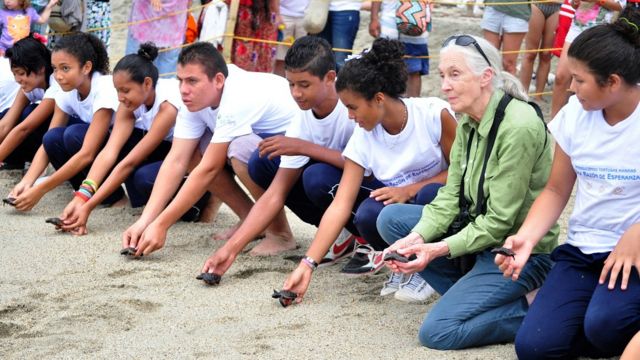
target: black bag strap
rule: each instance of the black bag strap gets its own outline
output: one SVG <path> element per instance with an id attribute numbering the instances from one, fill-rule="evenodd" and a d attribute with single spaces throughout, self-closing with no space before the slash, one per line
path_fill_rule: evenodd
<path id="1" fill-rule="evenodd" d="M 484 194 L 483 187 L 486 169 L 488 160 L 494 144 L 498 128 L 504 117 L 506 108 L 512 97 L 506 93 L 502 98 L 496 110 L 493 123 L 489 133 L 487 146 L 483 166 L 480 177 L 477 197 L 476 216 L 482 214 L 486 214 L 486 199 L 484 199 Z M 465 197 L 465 188 L 464 184 L 466 175 L 468 168 L 471 148 L 475 134 L 475 129 L 472 129 L 467 143 L 466 165 L 460 182 L 459 199 L 459 204 L 460 212 L 468 212 L 469 205 Z"/>
<path id="2" fill-rule="evenodd" d="M 468 206 L 465 196 L 464 181 L 468 167 L 471 147 L 475 133 L 475 129 L 472 129 L 467 143 L 466 164 L 465 169 L 463 172 L 460 184 L 459 197 L 459 207 L 461 210 L 467 208 Z"/>
<path id="3" fill-rule="evenodd" d="M 476 210 L 476 216 L 486 214 L 486 206 L 487 200 L 484 195 L 484 185 L 486 169 L 496 138 L 498 129 L 504 118 L 506 108 L 513 98 L 511 95 L 505 93 L 497 106 L 492 125 L 488 135 L 487 145 L 484 158 L 483 165 L 479 180 L 478 186 Z M 471 147 L 475 133 L 475 129 L 472 129 L 467 144 L 467 156 L 466 160 L 467 164 L 463 173 L 460 185 L 459 198 L 459 206 L 461 210 L 468 208 L 468 204 L 465 197 L 464 186 L 464 181 L 468 167 Z M 546 149 L 547 139 L 547 126 L 544 120 L 542 111 L 538 105 L 533 102 L 527 102 L 533 107 L 545 128 L 545 142 L 544 146 Z"/>
<path id="4" fill-rule="evenodd" d="M 534 108 L 535 111 L 539 118 L 540 118 L 543 125 L 545 129 L 545 140 L 543 149 L 546 148 L 547 143 L 548 139 L 548 135 L 547 137 L 548 131 L 547 124 L 544 120 L 543 112 L 538 104 L 532 101 L 528 101 L 527 103 Z"/>
<path id="5" fill-rule="evenodd" d="M 505 94 L 500 101 L 496 110 L 491 128 L 488 135 L 488 139 L 484 159 L 483 166 L 479 180 L 476 209 L 476 216 L 486 214 L 486 201 L 483 188 L 485 178 L 485 174 L 489 158 L 491 154 L 496 138 L 498 129 L 505 115 L 505 109 L 513 98 L 509 94 Z"/>

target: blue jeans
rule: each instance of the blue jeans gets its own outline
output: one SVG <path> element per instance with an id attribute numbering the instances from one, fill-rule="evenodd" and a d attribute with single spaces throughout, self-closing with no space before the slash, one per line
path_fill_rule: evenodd
<path id="1" fill-rule="evenodd" d="M 360 11 L 350 10 L 344 11 L 329 11 L 327 21 L 323 31 L 317 35 L 321 37 L 329 42 L 333 48 L 346 49 L 351 50 L 353 46 L 358 29 L 360 20 Z M 344 66 L 345 59 L 352 53 L 348 52 L 336 51 L 334 54 L 338 71 Z"/>
<path id="2" fill-rule="evenodd" d="M 495 256 L 488 250 L 477 252 L 475 266 L 464 275 L 451 259 L 441 257 L 433 260 L 419 273 L 442 297 L 426 316 L 419 331 L 419 340 L 423 345 L 433 349 L 446 350 L 460 349 L 513 341 L 528 308 L 525 294 L 541 286 L 553 263 L 547 254 L 534 255 L 529 260 L 522 272 L 518 281 L 504 278 L 502 273 L 494 263 Z M 406 204 L 394 204 L 385 207 L 378 218 L 377 227 L 383 238 L 390 244 L 408 235 L 421 218 L 423 206 Z"/>
<path id="3" fill-rule="evenodd" d="M 299 217 L 303 222 L 316 226 L 318 226 L 326 208 L 317 207 L 309 198 L 305 191 L 303 183 L 304 173 L 313 162 L 309 162 L 303 169 L 303 173 L 288 193 L 284 204 Z M 266 190 L 271 184 L 279 168 L 280 162 L 280 156 L 276 157 L 271 160 L 266 156 L 260 158 L 258 149 L 252 155 L 248 163 L 248 171 L 252 180 L 262 188 Z"/>
<path id="4" fill-rule="evenodd" d="M 158 57 L 153 62 L 162 78 L 174 78 L 176 70 L 178 57 L 181 49 L 179 48 L 167 51 L 163 51 L 158 53 Z M 130 32 L 127 37 L 127 41 L 126 45 L 125 54 L 136 54 L 140 46 L 140 42 L 132 37 Z M 168 74 L 163 76 L 162 74 Z"/>
<path id="5" fill-rule="evenodd" d="M 611 357 L 620 355 L 629 341 L 640 329 L 640 279 L 636 269 L 631 270 L 628 288 L 622 292 L 619 279 L 614 290 L 607 290 L 608 278 L 604 285 L 599 285 L 598 281 L 603 264 L 609 253 L 584 254 L 579 249 L 568 244 L 564 244 L 556 248 L 550 256 L 556 262 L 538 294 L 517 335 L 515 343 L 517 356 L 521 359 L 540 359 L 565 358 L 581 356 L 594 357 Z"/>

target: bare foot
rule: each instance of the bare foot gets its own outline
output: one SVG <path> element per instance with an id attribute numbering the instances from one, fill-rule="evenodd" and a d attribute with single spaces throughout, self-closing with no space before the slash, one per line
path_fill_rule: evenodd
<path id="1" fill-rule="evenodd" d="M 251 250 L 250 255 L 253 256 L 269 256 L 276 255 L 285 251 L 292 250 L 297 248 L 296 242 L 291 233 L 281 234 L 276 235 L 276 234 L 267 233 L 264 239 Z"/>
<path id="2" fill-rule="evenodd" d="M 203 210 L 202 208 L 198 222 L 205 223 L 210 223 L 214 221 L 223 202 L 217 197 L 211 196 L 208 201 Z"/>
<path id="3" fill-rule="evenodd" d="M 218 241 L 225 241 L 229 239 L 241 225 L 241 222 L 238 222 L 238 223 L 231 227 L 213 235 L 213 240 Z"/>

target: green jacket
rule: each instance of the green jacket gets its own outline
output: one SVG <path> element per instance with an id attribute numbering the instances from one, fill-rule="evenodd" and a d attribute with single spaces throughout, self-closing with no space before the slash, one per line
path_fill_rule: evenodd
<path id="1" fill-rule="evenodd" d="M 463 115 L 458 125 L 455 138 L 450 155 L 447 184 L 441 188 L 433 202 L 424 207 L 421 219 L 412 231 L 420 234 L 427 243 L 442 238 L 459 210 L 458 196 L 461 177 L 466 166 L 467 143 L 472 129 L 476 131 L 471 146 L 469 165 L 465 179 L 465 196 L 470 205 L 471 215 L 476 219 L 458 233 L 443 239 L 449 246 L 451 257 L 474 253 L 503 244 L 507 236 L 515 234 L 522 224 L 533 202 L 543 189 L 549 176 L 552 160 L 551 144 L 552 140 L 533 108 L 526 103 L 515 99 L 510 102 L 505 111 L 505 116 L 498 130 L 492 153 L 488 161 L 485 177 L 484 192 L 487 203 L 487 210 L 485 215 L 476 216 L 475 206 L 480 175 L 482 169 L 488 136 L 498 104 L 504 93 L 500 90 L 494 92 L 480 122 L 473 121 L 468 115 Z M 534 253 L 549 253 L 557 244 L 559 229 L 557 223 L 544 237 L 534 249 Z"/>

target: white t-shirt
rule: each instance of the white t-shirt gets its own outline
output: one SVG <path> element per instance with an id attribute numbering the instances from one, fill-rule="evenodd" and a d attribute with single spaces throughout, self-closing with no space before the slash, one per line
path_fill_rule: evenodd
<path id="1" fill-rule="evenodd" d="M 46 90 L 39 88 L 34 89 L 30 92 L 25 92 L 24 95 L 29 99 L 30 103 L 37 103 L 45 99 L 55 99 L 56 94 L 63 91 L 62 90 L 59 85 L 55 79 L 53 75 L 50 75 L 49 82 L 49 86 Z"/>
<path id="2" fill-rule="evenodd" d="M 640 138 L 640 103 L 630 117 L 613 126 L 608 125 L 602 115 L 602 111 L 585 111 L 575 96 L 573 95 L 548 126 L 557 143 L 570 158 L 574 170 L 577 175 L 577 188 L 574 208 L 569 223 L 567 243 L 577 247 L 585 254 L 608 252 L 613 249 L 622 235 L 631 225 L 640 221 L 640 148 L 637 143 Z"/>
<path id="3" fill-rule="evenodd" d="M 345 148 L 354 130 L 355 122 L 349 119 L 347 108 L 338 100 L 337 105 L 329 115 L 324 118 L 319 119 L 314 115 L 312 110 L 301 111 L 299 116 L 293 119 L 286 133 L 287 137 L 297 138 L 334 150 L 343 151 Z M 280 168 L 290 168 L 294 169 L 301 168 L 309 162 L 309 157 L 305 156 L 282 156 L 280 162 Z"/>
<path id="4" fill-rule="evenodd" d="M 218 109 L 213 109 L 208 107 L 196 112 L 190 112 L 186 107 L 182 106 L 179 110 L 173 134 L 173 138 L 188 139 L 200 139 L 204 134 L 207 129 L 213 134 L 216 124 L 216 120 Z"/>
<path id="5" fill-rule="evenodd" d="M 407 122 L 404 128 L 399 134 L 391 135 L 380 124 L 369 132 L 357 126 L 343 153 L 344 157 L 350 159 L 364 168 L 366 176 L 372 174 L 386 186 L 397 187 L 413 184 L 436 175 L 448 168 L 440 144 L 442 128 L 441 117 L 441 110 L 446 109 L 453 115 L 448 103 L 438 98 L 412 98 L 402 99 L 407 106 L 408 116 Z"/>
<path id="6" fill-rule="evenodd" d="M 410 36 L 399 33 L 396 22 L 396 13 L 397 9 L 401 3 L 401 1 L 395 0 L 382 0 L 381 9 L 379 14 L 379 18 L 381 29 L 380 37 L 392 39 L 396 39 L 404 43 L 417 44 L 427 44 L 429 31 L 426 31 L 418 36 Z"/>
<path id="7" fill-rule="evenodd" d="M 330 3 L 329 10 L 332 11 L 352 11 L 354 10 L 359 11 L 361 7 L 362 3 L 362 1 L 358 0 L 332 0 Z"/>
<path id="8" fill-rule="evenodd" d="M 158 83 L 156 85 L 156 94 L 154 103 L 151 109 L 147 110 L 145 105 L 142 105 L 133 112 L 136 119 L 134 127 L 146 131 L 150 130 L 153 122 L 160 109 L 160 105 L 166 101 L 177 109 L 179 109 L 183 106 L 179 89 L 179 84 L 177 80 L 172 78 L 173 79 L 158 79 Z M 173 127 L 164 139 L 167 140 L 171 140 L 173 133 Z"/>
<path id="9" fill-rule="evenodd" d="M 280 0 L 280 14 L 286 16 L 295 17 L 300 18 L 304 16 L 304 12 L 307 6 L 308 6 L 309 0 Z"/>
<path id="10" fill-rule="evenodd" d="M 115 116 L 119 103 L 116 90 L 113 84 L 111 75 L 102 75 L 97 72 L 93 72 L 91 82 L 91 89 L 89 94 L 84 100 L 80 100 L 77 90 L 73 90 L 66 92 L 62 91 L 55 95 L 56 105 L 63 111 L 69 115 L 77 116 L 80 120 L 86 123 L 91 123 L 94 113 L 101 109 L 112 109 Z"/>
<path id="11" fill-rule="evenodd" d="M 0 57 L 0 113 L 11 107 L 20 88 L 20 85 L 16 82 L 10 67 L 9 59 L 4 57 Z"/>
<path id="12" fill-rule="evenodd" d="M 270 73 L 248 72 L 234 65 L 228 65 L 229 73 L 224 85 L 216 121 L 216 126 L 211 143 L 227 143 L 237 137 L 253 133 L 258 134 L 271 134 L 284 133 L 292 119 L 297 116 L 299 109 L 290 94 L 288 81 L 282 77 Z"/>

